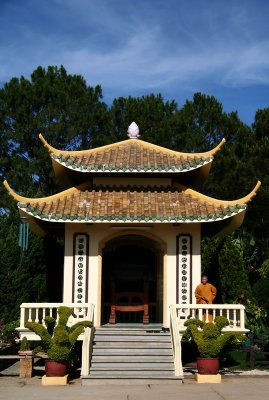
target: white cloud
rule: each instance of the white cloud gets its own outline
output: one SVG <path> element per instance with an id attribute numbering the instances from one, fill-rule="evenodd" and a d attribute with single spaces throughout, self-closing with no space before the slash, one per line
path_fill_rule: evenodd
<path id="1" fill-rule="evenodd" d="M 171 0 L 165 3 L 159 0 L 144 2 L 122 1 L 118 0 L 113 3 L 103 0 L 96 1 L 80 0 L 49 0 L 40 6 L 39 14 L 43 15 L 48 26 L 41 19 L 30 25 L 29 20 L 29 9 L 33 11 L 31 17 L 33 21 L 38 10 L 36 4 L 33 0 L 25 0 L 28 24 L 11 25 L 8 39 L 0 45 L 0 81 L 9 80 L 12 76 L 29 75 L 39 65 L 64 65 L 70 73 L 82 74 L 90 85 L 100 83 L 105 91 L 114 92 L 116 98 L 121 92 L 143 90 L 168 91 L 177 84 L 180 89 L 189 89 L 200 84 L 219 85 L 232 88 L 258 84 L 269 85 L 269 33 L 265 30 L 266 18 L 258 7 L 250 7 L 247 1 L 228 1 L 220 5 L 209 2 L 205 8 L 203 2 L 191 1 L 185 6 L 180 2 Z M 21 21 L 25 21 L 22 14 Z"/>

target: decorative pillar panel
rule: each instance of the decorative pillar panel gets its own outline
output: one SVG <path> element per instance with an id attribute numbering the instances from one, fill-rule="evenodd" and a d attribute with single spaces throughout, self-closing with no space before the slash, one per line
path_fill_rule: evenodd
<path id="1" fill-rule="evenodd" d="M 73 282 L 72 303 L 88 303 L 88 271 L 89 249 L 89 235 L 85 233 L 74 233 L 73 256 Z"/>
<path id="2" fill-rule="evenodd" d="M 191 304 L 193 296 L 192 289 L 192 239 L 191 235 L 187 234 L 179 234 L 177 237 L 177 269 L 176 280 L 177 278 L 176 302 L 179 304 Z"/>

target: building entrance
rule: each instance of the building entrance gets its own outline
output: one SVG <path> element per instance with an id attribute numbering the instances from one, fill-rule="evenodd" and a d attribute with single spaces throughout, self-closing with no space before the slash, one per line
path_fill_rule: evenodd
<path id="1" fill-rule="evenodd" d="M 143 296 L 147 299 L 149 310 L 149 322 L 152 323 L 162 322 L 162 306 L 163 286 L 162 257 L 158 244 L 149 238 L 137 235 L 130 235 L 113 239 L 107 243 L 103 251 L 102 266 L 102 324 L 108 323 L 111 312 L 111 306 L 118 294 L 125 293 L 125 296 L 119 297 L 118 301 L 123 305 L 136 306 L 143 303 Z M 143 311 L 124 311 L 116 313 L 116 323 L 143 323 Z M 126 293 L 131 295 L 135 293 L 137 295 L 127 297 Z"/>

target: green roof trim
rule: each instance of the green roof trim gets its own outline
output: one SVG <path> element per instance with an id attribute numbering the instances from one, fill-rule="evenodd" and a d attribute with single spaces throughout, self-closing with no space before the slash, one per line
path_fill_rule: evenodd
<path id="1" fill-rule="evenodd" d="M 196 169 L 203 166 L 203 165 L 212 161 L 214 157 L 201 157 L 196 159 L 183 161 L 181 164 L 175 165 L 167 165 L 163 166 L 153 165 L 144 165 L 124 164 L 104 164 L 100 165 L 96 164 L 88 165 L 83 165 L 81 161 L 73 159 L 69 156 L 67 156 L 56 154 L 52 154 L 51 157 L 59 162 L 63 165 L 69 168 L 82 172 L 121 172 L 125 173 L 136 172 L 150 172 L 154 173 L 169 172 L 174 172 L 174 173 Z"/>
<path id="2" fill-rule="evenodd" d="M 114 216 L 115 215 L 88 215 L 90 214 L 82 215 L 74 215 L 66 214 L 62 215 L 58 214 L 43 212 L 32 207 L 27 206 L 27 212 L 35 217 L 45 220 L 59 222 L 104 222 L 144 222 L 148 223 L 157 222 L 165 222 L 165 221 L 170 223 L 177 222 L 194 223 L 211 222 L 215 221 L 219 219 L 225 219 L 234 214 L 234 215 L 241 211 L 232 212 L 228 208 L 225 215 L 219 213 L 207 215 L 192 215 L 188 216 L 178 215 L 169 216 L 161 215 L 140 215 L 134 214 L 133 216 L 129 214 L 127 215 L 123 214 Z M 19 208 L 25 209 L 25 203 L 19 203 Z M 246 205 L 242 208 L 240 205 L 241 210 L 246 208 Z"/>

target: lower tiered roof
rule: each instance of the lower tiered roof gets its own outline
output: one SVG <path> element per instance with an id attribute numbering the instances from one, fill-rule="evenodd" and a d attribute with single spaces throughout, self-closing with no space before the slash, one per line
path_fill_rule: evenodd
<path id="1" fill-rule="evenodd" d="M 23 197 L 15 193 L 9 186 L 7 182 L 4 183 L 10 195 L 18 202 L 20 211 L 38 220 L 54 222 L 97 222 L 102 223 L 111 222 L 166 223 L 195 223 L 219 221 L 235 216 L 245 211 L 248 203 L 256 193 L 260 184 L 259 181 L 253 191 L 247 196 L 241 199 L 233 201 L 226 201 L 214 199 L 182 185 L 168 186 L 93 186 L 89 183 L 84 183 L 55 195 L 43 198 L 35 199 Z"/>

